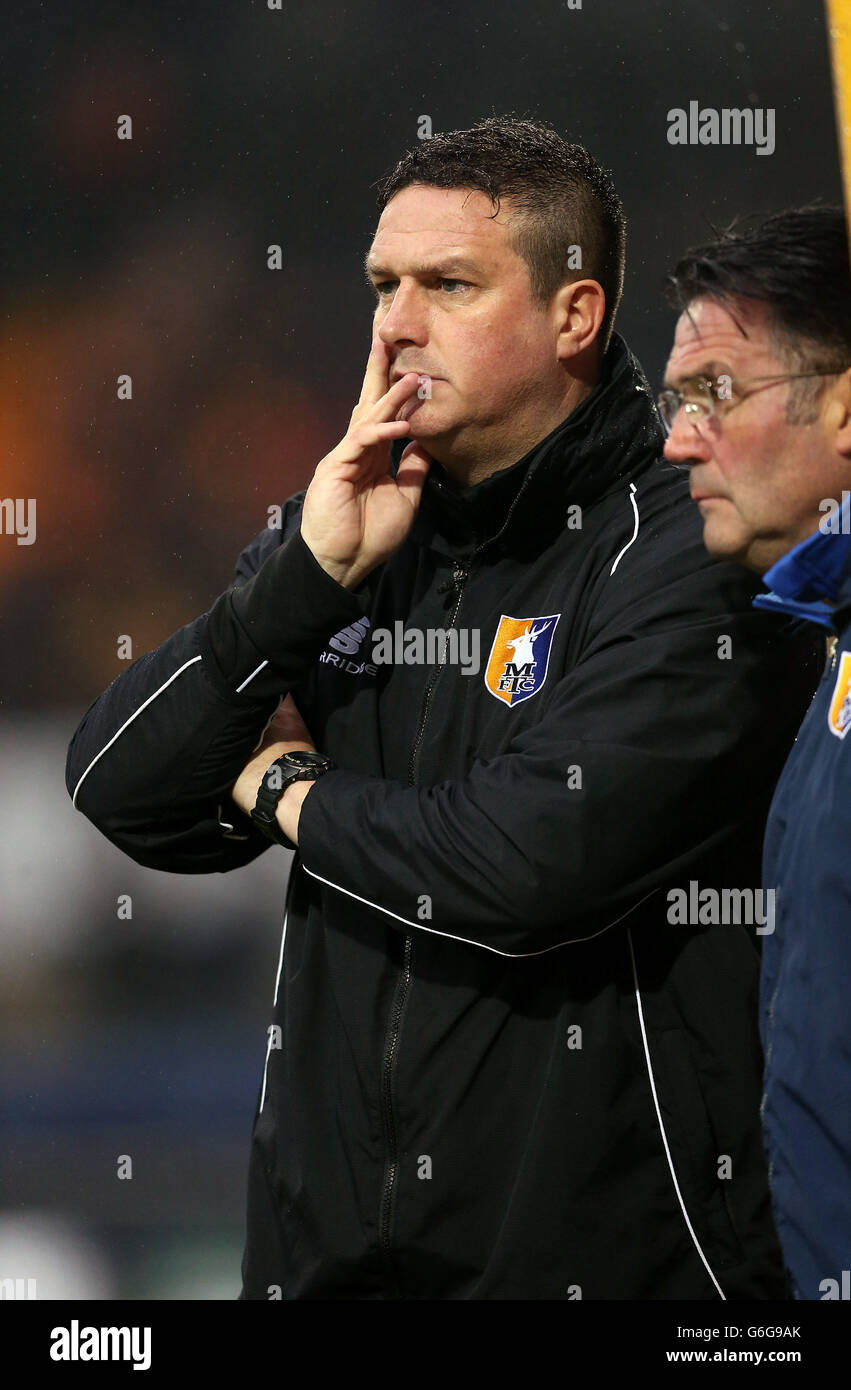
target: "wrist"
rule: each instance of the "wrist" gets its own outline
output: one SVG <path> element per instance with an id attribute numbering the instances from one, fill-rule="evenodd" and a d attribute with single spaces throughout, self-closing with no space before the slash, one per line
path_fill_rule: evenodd
<path id="1" fill-rule="evenodd" d="M 242 812 L 249 816 L 255 804 L 259 787 L 264 775 L 275 760 L 286 753 L 296 751 L 316 751 L 314 745 L 308 742 L 295 740 L 279 741 L 263 743 L 260 748 L 253 753 L 251 759 L 242 772 L 231 790 L 231 798 Z"/>
<path id="2" fill-rule="evenodd" d="M 301 811 L 304 801 L 318 779 L 292 782 L 285 790 L 276 808 L 275 817 L 280 830 L 294 845 L 298 846 L 298 826 Z"/>
<path id="3" fill-rule="evenodd" d="M 287 752 L 272 761 L 267 761 L 269 749 L 264 760 L 268 763 L 257 783 L 256 799 L 250 814 L 252 821 L 271 840 L 297 847 L 297 826 L 302 803 L 308 789 L 316 778 L 335 768 L 336 764 L 326 755 L 321 754 L 311 747 L 301 750 L 290 747 Z M 299 795 L 295 795 L 296 790 L 302 788 Z"/>
<path id="4" fill-rule="evenodd" d="M 318 565 L 340 586 L 349 590 L 357 590 L 371 569 L 356 562 L 343 562 L 323 556 L 320 549 L 314 546 L 302 531 L 302 538 L 306 547 L 310 551 Z"/>

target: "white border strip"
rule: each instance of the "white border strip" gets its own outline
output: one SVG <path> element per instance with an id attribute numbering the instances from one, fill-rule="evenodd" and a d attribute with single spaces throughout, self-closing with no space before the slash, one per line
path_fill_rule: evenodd
<path id="1" fill-rule="evenodd" d="M 203 660 L 200 654 L 188 661 L 181 667 L 156 691 L 143 702 L 135 712 L 131 715 L 93 759 L 80 778 L 74 791 L 71 804 L 76 808 L 77 795 L 82 784 L 88 774 L 97 762 L 116 741 L 129 726 L 142 712 L 150 704 L 184 671 L 195 662 Z"/>
<path id="2" fill-rule="evenodd" d="M 236 693 L 240 693 L 250 682 L 268 663 L 268 659 L 265 659 L 250 674 L 236 689 Z"/>
<path id="3" fill-rule="evenodd" d="M 674 1187 L 687 1228 L 697 1251 L 721 1299 L 726 1301 L 726 1297 L 705 1256 L 692 1225 L 680 1191 L 659 1106 L 649 1048 L 645 1027 L 630 927 L 626 928 L 626 935 L 630 953 L 638 1016 L 651 1090 L 657 1118 Z"/>
<path id="4" fill-rule="evenodd" d="M 302 868 L 311 876 L 330 887 L 353 898 L 367 906 L 392 917 L 406 926 L 477 947 L 507 958 L 525 958 L 542 954 L 561 947 L 593 939 L 619 923 L 659 889 L 653 889 L 618 918 L 586 937 L 568 939 L 537 951 L 527 952 L 507 952 L 472 938 L 467 938 L 426 926 L 420 921 L 412 921 L 403 917 L 389 909 L 369 900 L 310 870 L 302 859 Z"/>
<path id="5" fill-rule="evenodd" d="M 273 1003 L 273 1007 L 277 1005 L 278 993 L 284 955 L 284 945 L 287 927 L 288 911 L 288 906 L 284 914 L 278 966 Z M 258 1113 L 262 1113 L 266 1092 L 267 1072 L 272 1040 L 271 1030 L 269 1036 L 264 1067 L 261 1098 Z M 291 874 L 295 869 L 295 865 L 292 865 Z"/>
<path id="6" fill-rule="evenodd" d="M 636 489 L 635 484 L 630 483 L 630 499 L 633 509 L 635 521 L 633 536 L 618 554 L 614 562 L 610 571 L 610 577 L 613 575 L 619 563 L 623 556 L 636 540 L 639 529 L 639 515 L 636 501 L 635 500 Z"/>

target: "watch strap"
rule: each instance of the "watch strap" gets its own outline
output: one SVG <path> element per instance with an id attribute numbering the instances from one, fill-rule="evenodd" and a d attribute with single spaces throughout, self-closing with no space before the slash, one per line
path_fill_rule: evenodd
<path id="1" fill-rule="evenodd" d="M 291 754 L 285 754 L 274 760 L 264 774 L 259 788 L 255 805 L 250 814 L 252 820 L 259 830 L 275 843 L 292 848 L 292 844 L 284 834 L 277 821 L 276 810 L 279 801 L 289 785 L 296 781 L 316 779 L 336 766 L 330 758 L 317 752 L 299 751 L 299 762 L 294 761 Z"/>

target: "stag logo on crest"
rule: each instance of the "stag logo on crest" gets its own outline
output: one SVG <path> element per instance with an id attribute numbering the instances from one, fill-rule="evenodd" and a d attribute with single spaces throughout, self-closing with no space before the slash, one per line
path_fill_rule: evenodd
<path id="1" fill-rule="evenodd" d="M 553 637 L 560 614 L 532 617 L 517 618 L 507 615 L 501 615 L 484 675 L 485 685 L 494 697 L 512 707 L 536 694 L 541 688 L 546 678 Z"/>

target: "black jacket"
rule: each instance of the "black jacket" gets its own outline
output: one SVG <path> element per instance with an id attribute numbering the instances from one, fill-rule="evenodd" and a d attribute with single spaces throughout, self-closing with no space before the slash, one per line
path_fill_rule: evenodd
<path id="1" fill-rule="evenodd" d="M 758 1115 L 761 1061 L 757 1028 L 758 935 L 747 925 L 671 925 L 667 893 L 692 883 L 758 888 L 761 838 L 770 794 L 819 676 L 819 641 L 809 628 L 750 606 L 759 581 L 707 556 L 685 477 L 659 460 L 662 432 L 639 365 L 615 335 L 600 384 L 578 409 L 513 467 L 463 490 L 434 462 L 410 538 L 353 593 L 342 588 L 319 567 L 298 530 L 303 491 L 286 501 L 281 529 L 264 531 L 241 553 L 234 582 L 206 613 L 132 664 L 88 710 L 69 747 L 66 782 L 78 809 L 139 864 L 186 873 L 230 870 L 273 848 L 232 803 L 228 793 L 284 692 L 291 690 L 319 749 L 340 765 L 312 786 L 301 813 L 252 1146 L 242 1298 L 632 1299 L 781 1298 L 786 1290 L 770 1212 Z M 481 667 L 374 663 L 371 633 L 401 620 L 410 629 L 479 629 Z"/>

